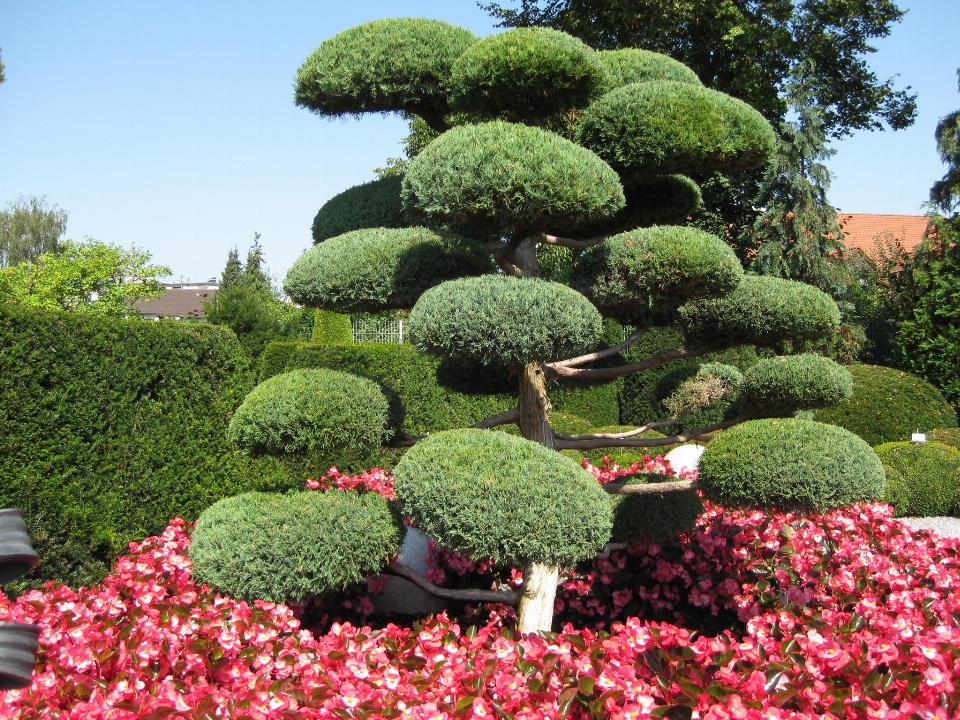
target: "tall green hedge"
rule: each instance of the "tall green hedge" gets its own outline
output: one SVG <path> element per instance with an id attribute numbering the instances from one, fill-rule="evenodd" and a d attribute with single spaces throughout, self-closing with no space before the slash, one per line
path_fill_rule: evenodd
<path id="1" fill-rule="evenodd" d="M 130 542 L 161 531 L 175 515 L 192 520 L 217 500 L 249 490 L 276 490 L 302 486 L 305 476 L 329 469 L 290 465 L 275 459 L 251 460 L 229 447 L 225 435 L 230 416 L 254 384 L 249 360 L 231 331 L 203 324 L 108 319 L 64 313 L 22 313 L 0 307 L 0 507 L 22 507 L 42 564 L 26 578 L 3 588 L 12 594 L 54 578 L 75 585 L 97 582 Z"/>
<path id="2" fill-rule="evenodd" d="M 265 351 L 261 372 L 261 380 L 292 369 L 319 367 L 355 373 L 381 383 L 391 405 L 391 425 L 393 429 L 413 435 L 468 426 L 496 413 L 508 410 L 516 405 L 516 379 L 509 376 L 507 372 L 461 362 L 444 361 L 420 352 L 408 345 L 380 343 L 357 343 L 350 345 L 324 346 L 313 343 L 274 343 Z M 618 409 L 616 385 L 612 383 L 590 387 L 578 387 L 571 383 L 554 382 L 549 391 L 554 410 L 578 416 L 597 426 L 616 424 Z"/>

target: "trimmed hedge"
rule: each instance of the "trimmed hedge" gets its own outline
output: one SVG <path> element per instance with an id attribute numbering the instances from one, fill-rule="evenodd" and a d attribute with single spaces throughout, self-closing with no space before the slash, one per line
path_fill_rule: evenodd
<path id="1" fill-rule="evenodd" d="M 846 367 L 853 378 L 853 398 L 830 408 L 816 411 L 814 416 L 816 420 L 845 428 L 858 435 L 872 445 L 888 442 L 908 440 L 913 432 L 935 429 L 957 428 L 957 415 L 938 389 L 916 376 L 903 371 L 880 366 L 864 365 L 853 365 Z"/>
<path id="2" fill-rule="evenodd" d="M 412 160 L 403 181 L 403 199 L 409 213 L 421 213 L 434 221 L 448 223 L 454 230 L 473 236 L 523 238 L 533 232 L 567 232 L 583 223 L 604 220 L 624 207 L 624 196 L 618 175 L 593 152 L 548 131 L 523 125 L 496 121 L 455 127 L 432 142 Z"/>
<path id="3" fill-rule="evenodd" d="M 633 544 L 646 540 L 660 542 L 693 528 L 704 509 L 703 502 L 695 490 L 654 495 L 610 495 L 613 512 L 613 526 L 610 542 Z M 624 477 L 625 484 L 639 484 L 664 482 L 663 476 L 641 475 Z"/>
<path id="4" fill-rule="evenodd" d="M 503 275 L 489 275 L 446 282 L 425 292 L 411 311 L 409 321 L 412 342 L 418 349 L 445 357 L 484 364 L 516 368 L 532 362 L 549 362 L 579 355 L 595 346 L 601 334 L 602 320 L 595 307 L 581 294 L 563 284 L 532 278 L 519 278 Z"/>
<path id="5" fill-rule="evenodd" d="M 471 425 L 494 414 L 516 407 L 517 380 L 502 369 L 492 369 L 466 363 L 445 361 L 420 352 L 408 345 L 381 343 L 357 343 L 349 345 L 325 346 L 312 343 L 273 343 L 265 350 L 261 371 L 263 379 L 297 368 L 321 367 L 348 372 L 373 380 L 380 384 L 390 403 L 390 426 L 394 431 L 417 435 Z M 549 385 L 550 398 L 555 410 L 580 417 L 595 426 L 615 424 L 618 412 L 616 383 L 582 387 L 569 382 L 553 381 Z"/>
<path id="6" fill-rule="evenodd" d="M 401 195 L 401 177 L 391 176 L 359 185 L 346 190 L 333 197 L 322 206 L 315 217 L 312 227 L 312 235 L 315 244 L 355 230 L 380 227 L 389 228 L 401 228 L 409 225 L 404 216 Z"/>
<path id="7" fill-rule="evenodd" d="M 366 23 L 344 31 L 323 42 L 304 62 L 297 72 L 295 83 L 295 103 L 319 114 L 336 116 L 364 112 L 405 111 L 440 119 L 449 111 L 447 97 L 450 87 L 450 75 L 453 64 L 478 38 L 468 30 L 437 20 L 417 18 L 391 18 Z"/>
<path id="8" fill-rule="evenodd" d="M 450 101 L 455 110 L 480 119 L 496 119 L 537 124 L 550 117 L 577 107 L 584 107 L 608 78 L 597 54 L 580 40 L 560 31 L 541 27 L 528 27 L 512 29 L 483 39 L 470 47 L 454 64 L 451 79 L 452 91 Z"/>
<path id="9" fill-rule="evenodd" d="M 747 104 L 723 93 L 690 83 L 662 81 L 630 84 L 610 91 L 587 107 L 577 120 L 574 140 L 595 152 L 620 173 L 649 175 L 679 173 L 686 174 L 748 170 L 763 166 L 775 147 L 776 134 L 762 115 Z"/>
<path id="10" fill-rule="evenodd" d="M 16 593 L 54 578 L 74 586 L 99 582 L 129 543 L 162 531 L 171 517 L 197 518 L 201 511 L 221 498 L 250 490 L 301 487 L 306 476 L 329 468 L 266 459 L 253 461 L 227 444 L 226 433 L 228 419 L 254 384 L 248 358 L 231 331 L 204 324 L 121 320 L 68 313 L 16 312 L 0 309 L 0 507 L 22 507 L 41 563 L 27 578 L 4 587 L 7 593 Z"/>
<path id="11" fill-rule="evenodd" d="M 853 391 L 853 379 L 847 370 L 830 359 L 814 354 L 803 354 L 764 359 L 744 373 L 739 395 L 746 407 L 760 408 L 776 412 L 787 412 L 799 409 L 808 410 L 835 405 L 852 397 Z"/>
<path id="12" fill-rule="evenodd" d="M 440 234 L 423 227 L 407 228 L 373 228 L 354 231 L 313 246 L 296 260 L 286 275 L 283 287 L 293 300 L 301 304 L 344 313 L 365 312 L 411 308 L 426 289 L 450 279 L 493 272 L 495 266 L 489 254 L 477 242 L 454 235 Z"/>
<path id="13" fill-rule="evenodd" d="M 656 320 L 672 320 L 678 306 L 691 299 L 723 295 L 737 288 L 743 276 L 742 268 L 732 249 L 717 237 L 693 227 L 658 226 L 618 234 L 585 251 L 576 262 L 572 285 L 593 302 L 602 314 L 626 324 L 646 324 Z"/>
<path id="14" fill-rule="evenodd" d="M 819 512 L 857 502 L 881 499 L 885 492 L 885 473 L 880 459 L 870 446 L 859 437 L 843 429 L 809 420 L 782 418 L 749 421 L 730 428 L 710 442 L 700 460 L 698 484 L 705 497 L 726 507 L 775 508 L 783 510 L 809 510 Z"/>
<path id="15" fill-rule="evenodd" d="M 397 508 L 379 494 L 335 490 L 323 492 L 296 492 L 284 494 L 253 492 L 221 500 L 202 513 L 192 533 L 189 551 L 194 577 L 234 597 L 248 601 L 261 600 L 277 603 L 301 602 L 328 593 L 342 590 L 380 572 L 400 547 L 405 530 Z"/>
<path id="16" fill-rule="evenodd" d="M 536 443 L 496 431 L 463 429 L 434 434 L 408 450 L 394 471 L 394 489 L 404 511 L 422 531 L 446 547 L 476 559 L 491 559 L 496 563 L 525 565 L 530 562 L 567 566 L 592 557 L 608 542 L 611 526 L 609 499 L 594 477 L 571 460 Z"/>
<path id="17" fill-rule="evenodd" d="M 887 480 L 885 501 L 894 506 L 895 516 L 943 516 L 960 514 L 960 451 L 939 442 L 914 443 L 910 442 L 892 442 L 881 445 L 875 449 L 885 467 Z"/>
<path id="18" fill-rule="evenodd" d="M 696 374 L 700 367 L 714 363 L 731 365 L 743 372 L 760 361 L 754 348 L 749 345 L 739 347 L 715 353 L 708 353 L 692 364 L 690 360 L 677 360 L 649 370 L 625 376 L 622 380 L 619 392 L 620 422 L 626 425 L 638 426 L 652 421 L 665 419 L 664 400 L 673 393 L 682 381 Z M 639 362 L 665 350 L 684 348 L 683 334 L 676 327 L 653 327 L 626 352 L 628 362 Z M 712 414 L 703 418 L 707 420 L 714 419 Z"/>
<path id="19" fill-rule="evenodd" d="M 314 313 L 314 323 L 311 335 L 311 342 L 329 345 L 353 343 L 353 330 L 350 316 L 320 309 L 316 309 Z"/>
<path id="20" fill-rule="evenodd" d="M 349 373 L 317 368 L 293 370 L 264 380 L 248 394 L 231 419 L 227 435 L 230 441 L 251 454 L 315 453 L 329 456 L 342 455 L 344 459 L 364 456 L 380 446 L 391 434 L 387 429 L 389 411 L 388 400 L 375 382 Z"/>
<path id="21" fill-rule="evenodd" d="M 931 430 L 928 434 L 928 439 L 942 443 L 960 450 L 960 428 L 947 428 L 945 429 L 937 429 Z"/>

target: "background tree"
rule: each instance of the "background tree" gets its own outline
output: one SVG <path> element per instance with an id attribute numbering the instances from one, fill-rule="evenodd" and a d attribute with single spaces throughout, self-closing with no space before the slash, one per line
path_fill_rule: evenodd
<path id="1" fill-rule="evenodd" d="M 27 307 L 49 310 L 64 310 L 122 317 L 137 316 L 132 306 L 134 302 L 163 296 L 164 288 L 156 278 L 171 274 L 170 268 L 149 264 L 151 257 L 149 252 L 132 247 L 127 249 L 88 238 L 85 242 L 64 241 L 59 247 L 59 252 L 41 254 L 35 260 L 0 269 L 0 299 Z"/>
<path id="2" fill-rule="evenodd" d="M 0 267 L 10 266 L 31 261 L 45 253 L 57 253 L 59 239 L 64 234 L 67 221 L 67 213 L 56 205 L 48 208 L 44 197 L 27 197 L 21 196 L 0 212 Z"/>
<path id="3" fill-rule="evenodd" d="M 944 214 L 949 214 L 960 206 L 960 110 L 949 114 L 940 120 L 935 131 L 938 152 L 943 162 L 948 165 L 948 170 L 942 179 L 934 183 L 929 196 L 934 209 Z M 958 81 L 960 81 L 960 69 L 957 69 Z"/>
<path id="4" fill-rule="evenodd" d="M 807 86 L 809 104 L 820 109 L 824 135 L 838 139 L 858 129 L 906 128 L 913 123 L 916 115 L 915 95 L 894 88 L 893 79 L 881 80 L 868 67 L 865 56 L 876 50 L 869 43 L 874 38 L 885 37 L 904 13 L 892 0 L 874 0 L 852 3 L 842 0 L 743 0 L 664 3 L 659 0 L 519 0 L 519 9 L 495 2 L 484 7 L 508 27 L 544 26 L 563 30 L 602 50 L 639 48 L 667 54 L 692 69 L 705 85 L 741 99 L 760 111 L 776 128 L 782 125 L 789 109 L 787 88 L 792 72 L 809 60 L 818 70 Z M 696 224 L 736 244 L 743 228 L 751 226 L 755 217 L 752 208 L 762 182 L 762 172 L 721 173 L 695 175 L 703 193 L 703 204 L 694 217 Z"/>
<path id="5" fill-rule="evenodd" d="M 2 61 L 2 48 L 0 48 L 0 84 L 6 81 L 5 72 L 5 67 Z"/>
<path id="6" fill-rule="evenodd" d="M 839 312 L 829 296 L 808 285 L 776 278 L 746 277 L 734 253 L 723 240 L 695 228 L 655 225 L 686 216 L 700 195 L 686 174 L 752 169 L 767 162 L 776 138 L 765 118 L 740 100 L 704 87 L 688 69 L 664 56 L 635 49 L 604 56 L 568 34 L 545 28 L 521 28 L 480 40 L 460 29 L 432 20 L 398 19 L 367 23 L 326 40 L 304 63 L 297 75 L 296 102 L 326 116 L 392 111 L 417 115 L 439 135 L 411 160 L 401 181 L 390 177 L 346 191 L 325 206 L 314 225 L 316 244 L 292 266 L 284 283 L 289 295 L 305 305 L 345 313 L 411 308 L 410 329 L 417 347 L 455 362 L 506 368 L 516 377 L 518 406 L 463 430 L 394 441 L 411 449 L 396 468 L 396 491 L 406 513 L 444 545 L 524 565 L 522 598 L 498 592 L 485 599 L 519 603 L 521 631 L 550 629 L 558 568 L 593 555 L 611 534 L 611 507 L 593 479 L 554 449 L 665 446 L 754 418 L 833 403 L 850 393 L 849 375 L 829 360 L 813 356 L 767 360 L 743 375 L 717 370 L 736 387 L 742 399 L 723 421 L 660 438 L 643 437 L 644 430 L 676 426 L 678 417 L 654 418 L 645 426 L 620 433 L 562 434 L 551 427 L 548 382 L 562 377 L 597 383 L 746 342 L 772 347 L 786 339 L 813 339 L 835 331 Z M 678 321 L 684 326 L 684 345 L 631 363 L 607 365 L 653 326 Z M 545 247 L 564 247 L 578 252 L 569 286 L 540 278 L 539 257 Z M 637 329 L 615 347 L 598 347 L 603 316 Z M 691 483 L 658 484 L 657 494 L 692 493 Z M 518 425 L 522 439 L 487 430 L 511 423 Z M 607 492 L 648 495 L 642 486 L 617 487 Z M 392 570 L 423 584 L 403 568 Z"/>
<path id="7" fill-rule="evenodd" d="M 255 232 L 253 243 L 247 253 L 246 264 L 240 263 L 238 250 L 234 247 L 229 251 L 227 261 L 221 276 L 219 287 L 212 299 L 204 304 L 205 319 L 210 323 L 229 327 L 234 332 L 249 355 L 255 359 L 260 357 L 267 344 L 277 341 L 309 339 L 312 326 L 313 313 L 282 300 L 266 272 L 262 247 L 259 242 L 261 235 Z"/>

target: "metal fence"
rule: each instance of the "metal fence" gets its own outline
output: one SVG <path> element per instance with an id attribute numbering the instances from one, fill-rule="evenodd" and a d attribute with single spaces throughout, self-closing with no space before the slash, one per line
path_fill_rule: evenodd
<path id="1" fill-rule="evenodd" d="M 352 319 L 353 342 L 410 343 L 406 322 L 402 320 L 391 321 L 365 320 Z"/>

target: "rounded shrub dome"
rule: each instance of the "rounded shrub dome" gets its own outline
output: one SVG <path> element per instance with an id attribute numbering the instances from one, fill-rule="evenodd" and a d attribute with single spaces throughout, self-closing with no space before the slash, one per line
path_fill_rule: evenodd
<path id="1" fill-rule="evenodd" d="M 323 42 L 304 62 L 295 76 L 295 103 L 323 115 L 354 114 L 364 112 L 408 111 L 419 115 L 440 118 L 450 110 L 447 101 L 451 69 L 454 63 L 478 38 L 468 30 L 441 21 L 419 18 L 394 18 L 369 22 L 344 31 Z"/>
<path id="2" fill-rule="evenodd" d="M 705 497 L 726 507 L 775 508 L 785 510 L 807 510 L 820 511 L 884 497 L 885 473 L 879 458 L 868 444 L 854 434 L 840 428 L 808 420 L 786 418 L 748 421 L 727 430 L 710 442 L 700 460 L 698 484 Z"/>
<path id="3" fill-rule="evenodd" d="M 609 539 L 611 524 L 609 499 L 594 477 L 569 458 L 536 443 L 495 431 L 466 429 L 434 434 L 416 444 L 404 455 L 394 472 L 395 492 L 405 511 L 422 531 L 446 547 L 479 560 L 488 558 L 498 563 L 525 564 L 530 562 L 566 566 L 592 557 Z"/>
<path id="4" fill-rule="evenodd" d="M 408 324 L 414 345 L 421 350 L 446 357 L 472 360 L 485 364 L 521 366 L 531 362 L 548 362 L 580 354 L 593 348 L 602 332 L 602 320 L 595 307 L 581 294 L 563 284 L 531 278 L 517 278 L 500 274 L 447 282 L 424 293 L 411 312 Z"/>
<path id="5" fill-rule="evenodd" d="M 606 74 L 605 87 L 610 90 L 634 83 L 665 81 L 685 83 L 695 85 L 702 85 L 701 81 L 691 69 L 667 55 L 637 48 L 599 51 L 598 55 Z"/>
<path id="6" fill-rule="evenodd" d="M 624 206 L 624 196 L 618 175 L 594 153 L 551 132 L 522 125 L 496 121 L 474 125 L 458 126 L 442 134 L 413 159 L 403 180 L 403 200 L 408 212 L 421 213 L 433 219 L 487 235 L 522 238 L 533 232 L 565 232 L 583 223 L 602 220 L 613 215 Z"/>
<path id="7" fill-rule="evenodd" d="M 955 515 L 960 512 L 960 451 L 938 442 L 915 443 L 909 442 L 890 442 L 877 447 L 876 451 L 886 469 L 887 477 L 887 489 L 884 500 L 893 506 L 896 516 L 910 516 L 931 517 Z"/>
<path id="8" fill-rule="evenodd" d="M 897 369 L 870 365 L 852 365 L 847 368 L 853 378 L 853 397 L 835 406 L 817 411 L 815 417 L 818 421 L 843 427 L 858 435 L 874 446 L 887 442 L 910 440 L 912 433 L 919 430 L 925 432 L 935 428 L 957 428 L 957 415 L 939 390 L 919 377 Z"/>
<path id="9" fill-rule="evenodd" d="M 740 398 L 748 407 L 767 408 L 783 411 L 799 409 L 807 410 L 834 405 L 850 398 L 853 390 L 852 377 L 847 370 L 832 360 L 815 354 L 803 354 L 762 360 L 745 373 L 740 389 Z"/>
<path id="10" fill-rule="evenodd" d="M 611 91 L 592 103 L 578 119 L 574 140 L 595 152 L 619 172 L 641 172 L 650 174 L 728 172 L 757 168 L 763 165 L 775 147 L 776 137 L 770 125 L 761 114 L 745 103 L 720 92 L 688 83 L 662 81 L 629 84 Z"/>
<path id="11" fill-rule="evenodd" d="M 348 373 L 325 369 L 300 369 L 274 376 L 256 386 L 246 397 L 231 419 L 228 429 L 228 439 L 243 450 L 257 454 L 312 453 L 327 454 L 338 451 L 349 454 L 364 454 L 380 446 L 390 436 L 387 429 L 389 404 L 379 385 L 370 380 Z"/>
<path id="12" fill-rule="evenodd" d="M 741 265 L 731 248 L 717 237 L 692 227 L 658 226 L 619 234 L 584 252 L 576 263 L 572 285 L 591 300 L 604 316 L 612 317 L 625 324 L 645 324 L 659 315 L 672 314 L 680 304 L 690 299 L 721 295 L 734 290 L 739 284 L 743 275 Z"/>
<path id="13" fill-rule="evenodd" d="M 313 242 L 318 243 L 354 230 L 369 228 L 397 228 L 409 225 L 404 219 L 401 195 L 401 178 L 394 176 L 362 184 L 348 189 L 333 197 L 322 206 L 315 217 L 312 228 Z"/>
<path id="14" fill-rule="evenodd" d="M 441 234 L 422 227 L 392 229 L 374 228 L 354 231 L 325 241 L 307 250 L 290 268 L 284 282 L 284 290 L 296 302 L 309 307 L 318 307 L 343 313 L 376 312 L 382 310 L 411 308 L 426 289 L 450 279 L 492 272 L 495 268 L 489 253 L 476 241 L 450 234 Z"/>
<path id="15" fill-rule="evenodd" d="M 201 514 L 193 531 L 188 551 L 195 579 L 207 583 L 232 596 L 249 601 L 262 600 L 278 603 L 297 602 L 344 589 L 380 572 L 399 548 L 404 534 L 402 519 L 391 503 L 376 493 L 359 494 L 351 491 L 328 491 L 279 494 L 252 492 L 220 500 Z"/>
<path id="16" fill-rule="evenodd" d="M 543 27 L 514 28 L 488 37 L 471 46 L 453 65 L 451 103 L 455 110 L 480 118 L 534 123 L 576 107 L 583 107 L 604 83 L 606 74 L 597 54 L 580 40 L 563 32 Z"/>
<path id="17" fill-rule="evenodd" d="M 744 275 L 738 287 L 722 298 L 692 301 L 680 309 L 685 339 L 695 344 L 751 344 L 770 347 L 788 339 L 796 342 L 823 338 L 833 334 L 839 326 L 840 320 L 839 310 L 830 296 L 818 289 L 804 283 L 765 276 Z"/>

